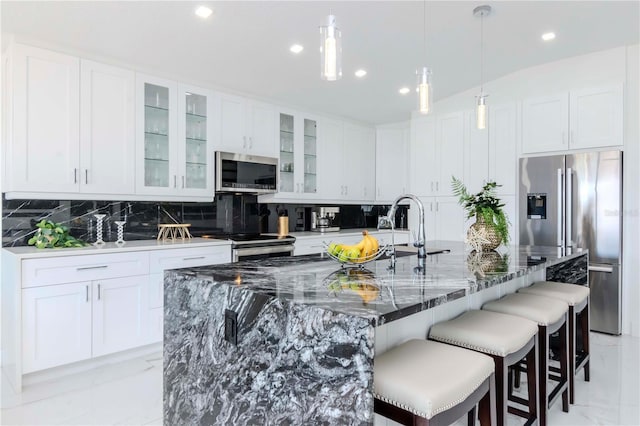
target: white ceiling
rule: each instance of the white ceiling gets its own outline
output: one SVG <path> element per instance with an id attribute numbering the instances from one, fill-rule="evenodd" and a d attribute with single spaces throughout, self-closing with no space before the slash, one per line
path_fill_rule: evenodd
<path id="1" fill-rule="evenodd" d="M 424 63 L 422 1 L 294 1 L 290 2 L 258 1 L 192 2 L 186 1 L 100 2 L 96 1 L 58 2 L 4 1 L 0 1 L 2 33 L 13 33 L 25 40 L 38 40 L 145 69 L 164 75 L 253 95 L 279 103 L 347 117 L 375 124 L 406 120 L 415 106 L 415 94 L 398 95 L 399 87 L 415 85 L 415 69 Z M 485 80 L 491 80 L 523 68 L 568 57 L 639 42 L 640 10 L 638 1 L 481 1 L 427 1 L 427 65 L 433 69 L 434 96 L 437 100 L 479 85 L 480 20 L 471 14 L 475 5 L 490 4 L 494 13 L 485 20 Z M 343 34 L 343 79 L 336 82 L 320 81 L 318 25 L 322 24 L 331 9 Z M 192 12 L 201 3 L 214 9 L 214 14 L 204 21 Z M 541 42 L 540 35 L 547 31 L 557 32 L 557 39 L 550 43 Z M 306 49 L 297 57 L 288 50 L 292 43 L 302 44 Z M 365 79 L 357 79 L 353 74 L 360 66 L 369 72 Z"/>

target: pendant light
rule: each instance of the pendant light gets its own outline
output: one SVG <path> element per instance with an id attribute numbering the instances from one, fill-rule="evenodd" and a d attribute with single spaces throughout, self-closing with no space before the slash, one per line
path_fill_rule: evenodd
<path id="1" fill-rule="evenodd" d="M 341 32 L 336 26 L 336 16 L 331 14 L 327 18 L 327 26 L 320 26 L 320 42 L 321 64 L 321 79 L 329 81 L 339 80 L 342 76 L 341 58 L 342 54 Z"/>
<path id="2" fill-rule="evenodd" d="M 479 17 L 481 24 L 481 32 L 480 37 L 481 41 L 480 56 L 480 93 L 476 98 L 476 115 L 477 129 L 482 130 L 487 128 L 487 113 L 486 98 L 488 95 L 484 94 L 483 87 L 484 57 L 484 39 L 483 41 L 484 34 L 483 25 L 484 17 L 489 15 L 493 9 L 488 5 L 483 5 L 474 8 L 473 12 L 474 16 Z"/>
<path id="3" fill-rule="evenodd" d="M 418 109 L 421 114 L 427 114 L 431 111 L 432 97 L 431 70 L 425 66 L 416 70 L 418 99 Z M 423 0 L 423 25 L 424 57 L 424 62 L 426 65 L 426 0 Z"/>

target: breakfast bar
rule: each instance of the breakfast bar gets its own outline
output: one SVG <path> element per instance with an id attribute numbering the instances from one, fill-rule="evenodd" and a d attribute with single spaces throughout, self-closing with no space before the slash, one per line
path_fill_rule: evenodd
<path id="1" fill-rule="evenodd" d="M 164 357 L 164 423 L 171 424 L 373 424 L 373 357 L 410 338 L 425 338 L 430 325 L 451 318 L 538 280 L 550 280 L 587 284 L 587 251 L 567 253 L 554 247 L 513 246 L 480 255 L 466 250 L 464 244 L 446 241 L 427 242 L 432 252 L 451 251 L 428 256 L 422 264 L 416 255 L 398 257 L 393 271 L 388 260 L 380 260 L 355 268 L 342 268 L 335 260 L 319 255 L 298 256 L 174 270 L 165 272 Z"/>

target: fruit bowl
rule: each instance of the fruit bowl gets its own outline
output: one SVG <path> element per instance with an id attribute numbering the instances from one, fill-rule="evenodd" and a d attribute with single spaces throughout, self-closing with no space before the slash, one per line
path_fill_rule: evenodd
<path id="1" fill-rule="evenodd" d="M 332 245 L 337 243 L 332 242 L 328 243 L 323 242 L 323 244 L 325 251 L 329 257 L 335 260 L 344 266 L 356 266 L 363 268 L 366 263 L 376 260 L 385 254 L 390 246 L 388 245 L 380 246 L 376 252 L 367 255 L 355 257 L 351 257 L 346 254 L 340 253 L 335 255 L 335 251 L 331 249 Z"/>
<path id="2" fill-rule="evenodd" d="M 326 277 L 324 281 L 330 293 L 335 295 L 342 292 L 346 293 L 351 292 L 356 293 L 362 300 L 364 304 L 371 302 L 379 297 L 380 293 L 380 286 L 377 281 L 374 273 L 366 269 L 354 268 L 349 269 L 341 269 L 330 274 Z"/>

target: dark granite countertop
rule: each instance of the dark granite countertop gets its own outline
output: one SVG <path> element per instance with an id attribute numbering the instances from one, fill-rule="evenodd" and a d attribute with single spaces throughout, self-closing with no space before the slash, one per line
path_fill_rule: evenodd
<path id="1" fill-rule="evenodd" d="M 275 258 L 201 267 L 180 269 L 176 271 L 180 274 L 194 275 L 217 283 L 236 286 L 252 291 L 298 303 L 365 318 L 375 325 L 383 324 L 522 276 L 584 255 L 588 252 L 580 250 L 567 254 L 554 247 L 511 246 L 479 256 L 466 250 L 464 243 L 445 241 L 430 241 L 426 244 L 430 248 L 448 249 L 452 252 L 428 256 L 423 270 L 418 270 L 418 256 L 398 257 L 395 271 L 388 270 L 389 260 L 380 260 L 364 264 L 364 270 L 343 269 L 339 263 L 325 256 L 313 255 Z"/>

